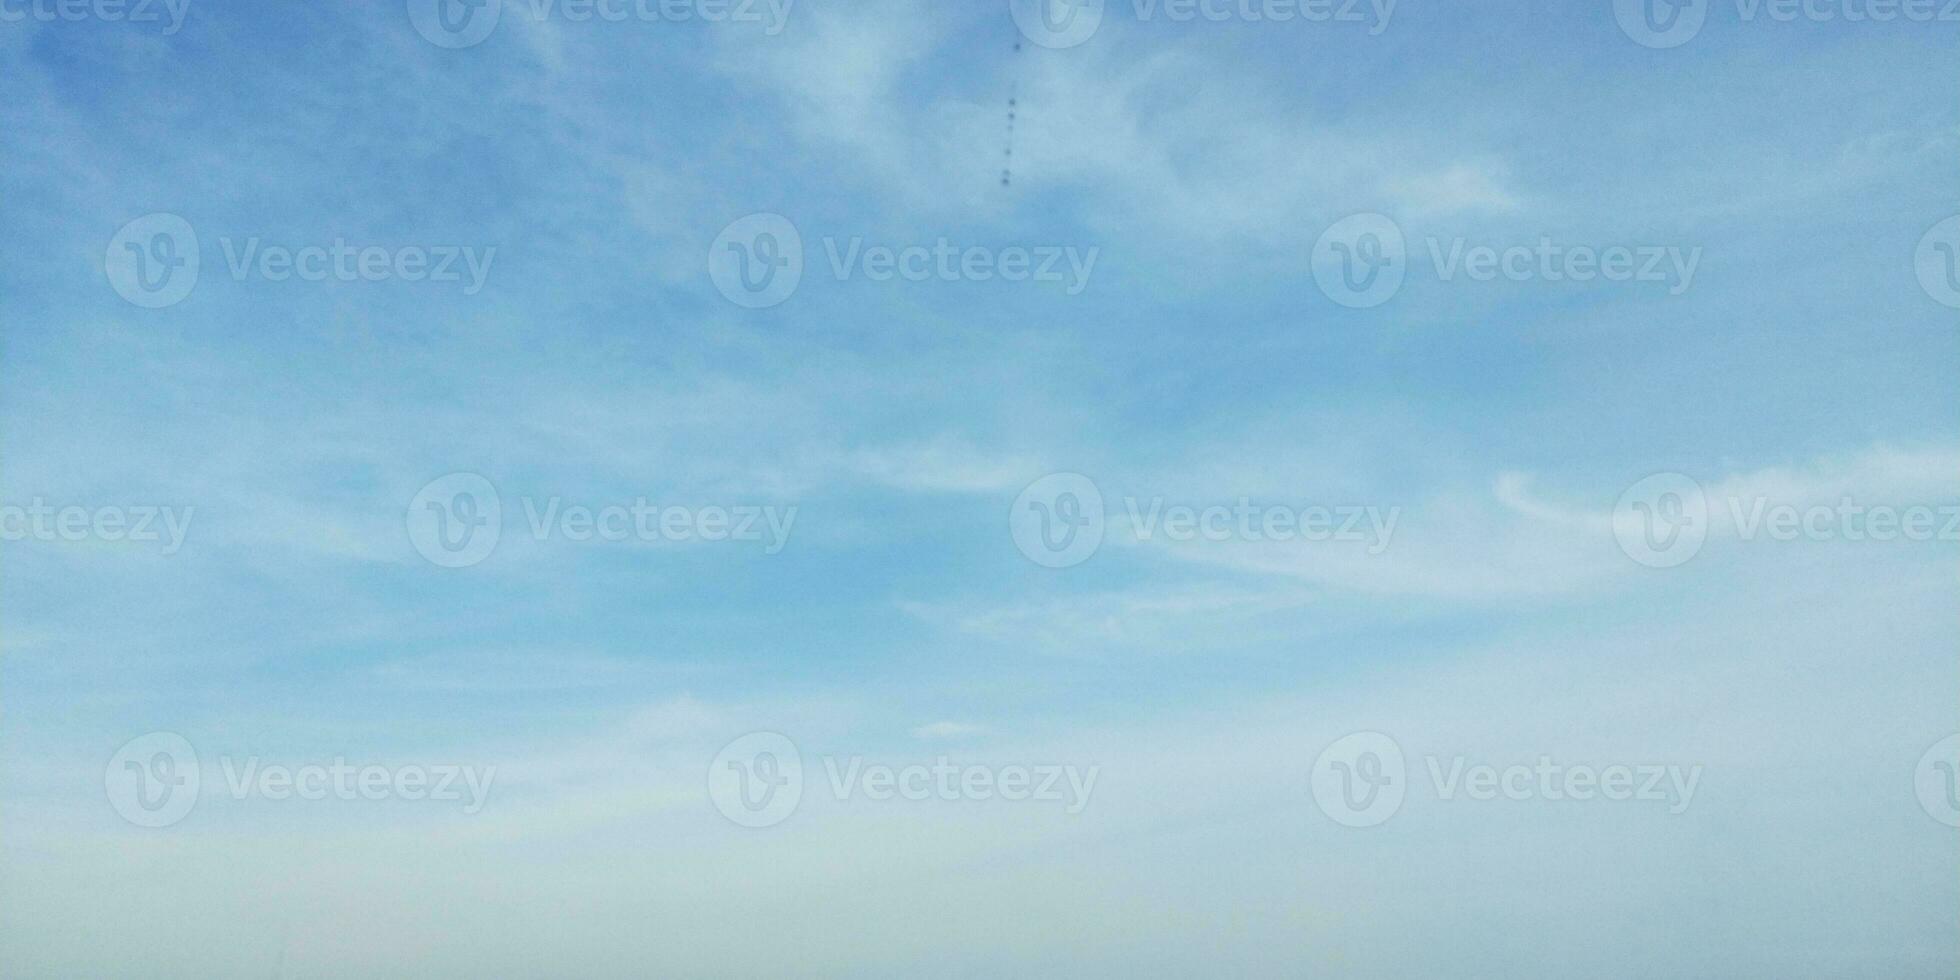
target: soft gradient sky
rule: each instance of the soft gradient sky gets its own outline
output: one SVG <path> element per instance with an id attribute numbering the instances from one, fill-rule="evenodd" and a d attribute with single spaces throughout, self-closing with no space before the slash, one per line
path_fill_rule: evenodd
<path id="1" fill-rule="evenodd" d="M 1397 3 L 1388 24 L 1175 21 L 1111 0 L 1093 37 L 1065 50 L 1022 43 L 1005 3 L 794 3 L 783 25 L 575 21 L 511 0 L 482 44 L 450 51 L 419 35 L 404 5 L 192 0 L 181 29 L 100 19 L 0 22 L 0 505 L 195 508 L 182 548 L 90 539 L 0 541 L 0 972 L 8 976 L 1160 975 L 1934 977 L 1960 970 L 1960 841 L 1914 797 L 1924 752 L 1960 727 L 1954 541 L 1750 540 L 1719 516 L 1691 562 L 1644 568 L 1615 545 L 1615 503 L 1648 474 L 1684 472 L 1725 501 L 1960 505 L 1960 331 L 1913 272 L 1922 235 L 1956 211 L 1955 22 L 1783 22 L 1716 1 L 1694 39 L 1668 50 L 1633 43 L 1607 3 Z M 820 758 L 929 762 L 1099 766 L 1089 806 L 829 798 Z M 488 805 L 231 799 L 219 759 L 496 766 Z M 1420 759 L 1529 764 L 1545 754 L 1565 763 L 1703 766 L 1694 804 L 1437 799 Z M 786 544 L 533 541 L 520 500 L 798 508 Z M 1124 500 L 1400 508 L 1392 544 L 1137 540 Z M 1693 284 L 1440 280 L 1424 243 L 1699 248 Z M 1087 284 L 838 280 L 822 244 L 1094 247 Z M 234 279 L 224 247 L 222 243 L 496 249 L 483 284 Z M 791 818 L 760 830 L 724 821 L 705 784 L 718 750 L 748 731 L 784 732 L 800 747 L 808 784 Z M 1007 519 L 1021 489 L 1051 472 L 1089 475 L 1109 504 L 1108 539 L 1087 563 L 1048 569 L 1018 551 Z M 1352 731 L 1387 732 L 1408 756 L 1409 798 L 1389 822 L 1363 830 L 1329 819 L 1309 784 L 1322 749 Z M 203 796 L 174 826 L 133 827 L 105 800 L 105 765 L 136 736 L 179 732 L 203 761 Z M 458 471 L 485 475 L 503 499 L 503 538 L 480 564 L 439 568 L 417 553 L 403 517 L 424 484 Z M 1409 237 L 1407 280 L 1382 306 L 1346 309 L 1316 286 L 1310 253 L 1333 221 L 1380 211 Z M 739 307 L 709 277 L 709 245 L 734 220 L 781 213 L 802 235 L 804 278 L 779 306 Z M 196 229 L 203 269 L 185 300 L 156 310 L 124 301 L 104 265 L 119 228 L 162 211 Z M 1008 92 L 1017 95 L 1012 187 L 998 181 Z"/>

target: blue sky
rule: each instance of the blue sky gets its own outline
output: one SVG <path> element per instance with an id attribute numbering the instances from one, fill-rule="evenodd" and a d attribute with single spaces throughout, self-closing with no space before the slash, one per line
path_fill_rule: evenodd
<path id="1" fill-rule="evenodd" d="M 1726 1 L 1679 47 L 1636 44 L 1605 4 L 1395 4 L 1386 24 L 1177 20 L 1114 0 L 1084 43 L 1053 49 L 1019 33 L 1006 5 L 792 4 L 782 24 L 578 20 L 512 1 L 482 43 L 448 50 L 418 33 L 403 3 L 295 6 L 192 0 L 180 28 L 97 17 L 0 21 L 8 170 L 0 200 L 0 505 L 188 510 L 180 544 L 22 533 L 0 542 L 0 963 L 8 975 L 350 975 L 410 962 L 423 975 L 1133 974 L 1938 976 L 1956 968 L 1953 831 L 1913 791 L 1955 727 L 1953 540 L 1850 541 L 1837 524 L 1778 541 L 1736 519 L 1754 505 L 1953 508 L 1960 333 L 1913 263 L 1954 205 L 1953 22 L 1781 20 Z M 1098 767 L 1087 807 L 830 799 L 819 759 L 926 760 Z M 1510 763 L 1548 755 L 1568 764 L 1701 766 L 1692 806 L 1441 798 L 1422 760 Z M 325 762 L 496 767 L 480 813 L 429 802 L 233 798 L 220 759 Z M 526 505 L 626 506 L 643 497 L 666 507 L 796 510 L 783 541 L 590 541 L 529 533 Z M 1143 538 L 1125 504 L 1232 508 L 1242 497 L 1261 508 L 1353 507 L 1397 518 L 1386 543 Z M 1688 282 L 1444 278 L 1430 256 L 1462 246 L 1670 250 L 1698 261 Z M 829 259 L 851 244 L 1095 252 L 1084 282 L 878 279 Z M 231 261 L 253 247 L 459 251 L 487 258 L 480 282 L 274 278 Z M 1344 827 L 1312 784 L 1324 749 L 1352 732 L 1387 732 L 1407 756 L 1407 801 L 1380 826 Z M 724 821 L 708 779 L 734 738 L 784 733 L 803 756 L 803 804 L 764 829 Z M 1050 473 L 1087 476 L 1107 507 L 1101 548 L 1068 568 L 1030 561 L 1009 526 L 1024 490 Z M 751 310 L 717 289 L 709 257 L 724 229 L 752 214 L 780 214 L 802 238 L 803 276 L 786 299 Z M 121 747 L 150 732 L 180 733 L 198 753 L 203 795 L 170 827 L 135 827 L 112 806 Z M 1403 284 L 1378 306 L 1343 307 L 1312 263 L 1329 227 L 1354 213 L 1384 214 L 1406 242 Z M 427 561 L 412 537 L 424 487 L 458 472 L 487 478 L 503 505 L 496 549 L 464 568 Z M 1649 568 L 1624 548 L 1629 489 L 1656 472 L 1691 476 L 1711 507 L 1691 561 Z M 153 310 L 118 294 L 118 235 L 153 213 L 192 228 L 202 264 L 188 295 Z M 999 184 L 1008 94 L 1015 94 L 1012 186 Z"/>

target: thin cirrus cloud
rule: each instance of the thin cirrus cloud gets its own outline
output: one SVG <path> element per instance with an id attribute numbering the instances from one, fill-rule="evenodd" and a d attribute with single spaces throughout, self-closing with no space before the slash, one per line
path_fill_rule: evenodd
<path id="1" fill-rule="evenodd" d="M 1951 974 L 1952 839 L 1911 797 L 1914 760 L 1951 729 L 1954 624 L 1948 542 L 1743 541 L 1726 502 L 1950 504 L 1951 328 L 1912 282 L 1911 255 L 1941 186 L 1955 131 L 1936 44 L 1813 45 L 1809 24 L 1735 48 L 1714 29 L 1677 58 L 1620 41 L 1597 8 L 1464 14 L 1449 25 L 1408 7 L 1379 39 L 1129 22 L 1123 3 L 1081 48 L 1014 50 L 1005 10 L 799 3 L 780 37 L 732 26 L 541 22 L 520 5 L 479 49 L 436 50 L 387 9 L 210 4 L 168 43 L 91 23 L 0 30 L 14 91 L 0 118 L 21 139 L 0 204 L 23 242 L 0 268 L 9 342 L 0 364 L 0 502 L 194 504 L 181 552 L 6 541 L 0 957 L 10 975 L 383 974 L 418 961 L 456 972 L 657 973 L 1508 974 L 1522 961 L 1608 976 L 1646 950 L 1651 973 L 1800 974 L 1841 953 L 1840 973 Z M 103 759 L 147 730 L 180 730 L 210 754 L 302 762 L 352 755 L 499 766 L 489 806 L 475 817 L 389 805 L 324 811 L 218 796 L 177 828 L 136 834 L 103 805 Z M 1392 732 L 1426 788 L 1423 760 L 1701 763 L 1702 792 L 1687 815 L 1412 800 L 1392 823 L 1354 834 L 1324 818 L 1305 783 L 1316 752 L 1351 731 Z M 1067 302 L 991 284 L 825 282 L 823 238 L 1100 245 L 1095 282 Z M 532 540 L 523 500 L 738 501 L 802 508 L 782 553 Z M 1695 290 L 1675 297 L 1583 284 L 1441 282 L 1423 262 L 1425 234 L 1480 243 L 1670 244 L 1707 249 Z M 499 245 L 489 284 L 473 301 L 396 284 L 235 280 L 218 239 Z M 830 768 L 852 758 L 1100 765 L 1095 801 L 1081 812 L 832 798 Z M 1387 544 L 1145 538 L 1128 505 L 1235 506 L 1362 505 L 1398 514 Z M 127 309 L 103 279 L 104 244 L 149 211 L 183 212 L 205 238 L 206 279 L 169 311 Z M 1407 222 L 1410 283 L 1372 313 L 1336 308 L 1304 258 L 1330 220 L 1366 209 Z M 805 233 L 806 284 L 767 312 L 724 303 L 702 266 L 719 228 L 758 210 L 790 215 Z M 420 487 L 448 472 L 481 472 L 505 495 L 506 540 L 478 567 L 435 569 L 409 543 L 403 513 Z M 753 831 L 717 814 L 705 779 L 718 751 L 747 732 L 783 732 L 804 754 L 806 802 L 782 827 Z M 1090 476 L 1106 502 L 1102 548 L 1080 567 L 1045 568 L 1018 552 L 1007 517 L 1020 489 L 1057 471 Z M 1666 572 L 1635 563 L 1614 538 L 1620 493 L 1651 472 L 1693 476 L 1713 505 L 1702 553 Z M 998 186 L 1006 93 L 1019 93 L 1013 189 Z M 1559 60 L 1528 55 L 1603 36 L 1615 45 Z M 1890 894 L 1885 908 L 1813 898 Z"/>

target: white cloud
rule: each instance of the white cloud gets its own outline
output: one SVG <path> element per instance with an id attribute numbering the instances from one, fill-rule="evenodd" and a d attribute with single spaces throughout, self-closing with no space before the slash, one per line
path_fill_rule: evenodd
<path id="1" fill-rule="evenodd" d="M 918 90 L 912 67 L 951 48 L 992 41 L 994 23 L 971 15 L 964 22 L 928 15 L 910 4 L 875 3 L 799 11 L 798 29 L 776 39 L 729 37 L 720 66 L 736 85 L 779 100 L 801 141 L 815 150 L 844 157 L 907 216 L 1013 215 L 1023 196 L 1002 196 L 997 186 L 1006 94 L 1018 92 L 1013 168 L 1023 193 L 1065 188 L 1104 238 L 1187 246 L 1271 247 L 1309 241 L 1329 219 L 1328 200 L 1357 200 L 1393 212 L 1423 214 L 1516 208 L 1494 148 L 1467 160 L 1459 147 L 1414 126 L 1405 131 L 1345 128 L 1332 120 L 1303 118 L 1299 107 L 1270 97 L 1274 79 L 1216 49 L 1109 43 L 1053 52 L 1030 45 L 1012 55 L 1003 43 L 999 60 L 976 58 L 979 69 L 955 86 Z"/>
<path id="2" fill-rule="evenodd" d="M 1497 166 L 1492 164 L 1475 165 L 1467 162 L 1455 164 L 1435 173 L 1398 177 L 1392 186 L 1402 199 L 1402 213 L 1412 218 L 1444 216 L 1465 212 L 1507 213 L 1518 209 L 1521 203 L 1496 175 Z"/>
<path id="3" fill-rule="evenodd" d="M 1042 471 L 1031 460 L 985 453 L 958 439 L 941 438 L 928 443 L 861 449 L 849 454 L 848 463 L 850 468 L 881 484 L 905 490 L 934 492 L 985 493 L 1014 489 L 1039 475 Z"/>
<path id="4" fill-rule="evenodd" d="M 1487 496 L 1457 491 L 1402 505 L 1385 499 L 1376 506 L 1406 506 L 1388 547 L 1377 555 L 1358 544 L 1238 541 L 1153 542 L 1146 544 L 1179 559 L 1305 580 L 1329 591 L 1493 601 L 1589 591 L 1646 571 L 1621 552 L 1612 534 L 1620 486 L 1585 501 L 1561 503 L 1532 493 L 1530 475 L 1508 471 L 1497 475 Z M 1896 508 L 1952 500 L 1952 476 L 1960 471 L 1960 452 L 1947 448 L 1904 449 L 1880 445 L 1850 454 L 1818 458 L 1800 466 L 1765 467 L 1701 481 L 1709 501 L 1710 540 L 1733 539 L 1738 531 L 1730 501 L 1740 502 L 1745 513 L 1754 499 L 1797 507 L 1833 505 L 1846 498 L 1865 506 L 1884 505 Z"/>

